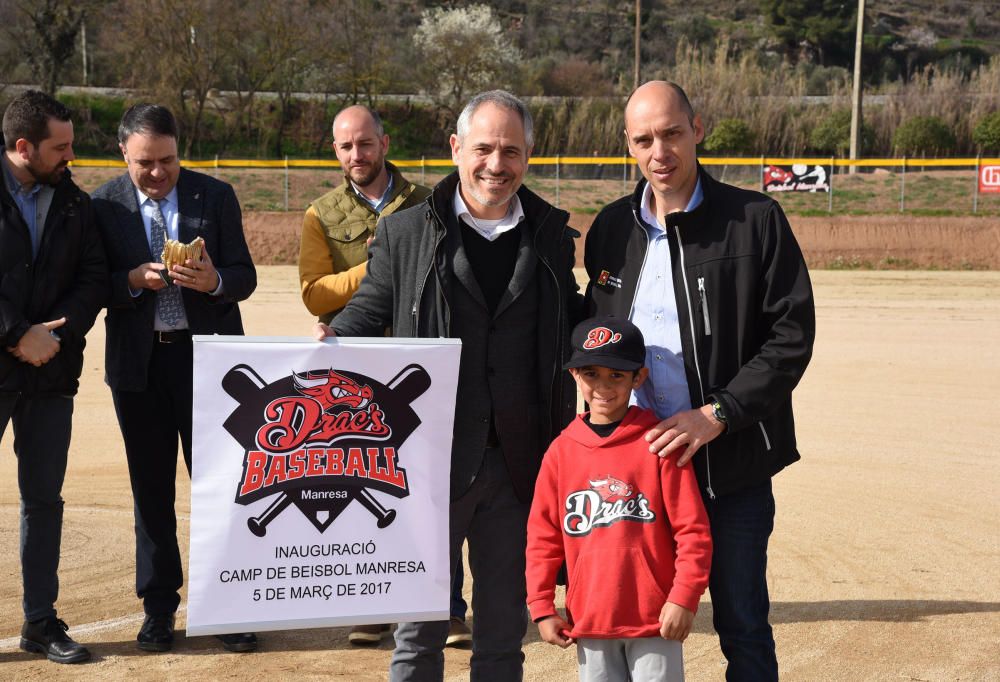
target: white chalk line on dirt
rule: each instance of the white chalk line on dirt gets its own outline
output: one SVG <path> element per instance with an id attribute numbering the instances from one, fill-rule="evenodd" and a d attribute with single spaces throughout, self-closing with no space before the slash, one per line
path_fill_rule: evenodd
<path id="1" fill-rule="evenodd" d="M 120 515 L 132 517 L 135 513 L 130 509 L 123 509 L 89 506 L 64 506 L 64 512 L 79 513 L 99 513 L 115 515 Z M 190 521 L 190 514 L 176 513 L 177 520 Z M 0 506 L 11 507 L 18 507 L 20 503 L 0 503 Z"/>
<path id="2" fill-rule="evenodd" d="M 142 623 L 145 614 L 139 613 L 71 627 L 71 635 L 78 638 L 98 633 L 115 630 L 121 627 Z M 87 506 L 66 506 L 63 511 L 75 513 L 99 513 L 133 517 L 133 511 L 129 509 L 121 509 Z M 0 650 L 18 649 L 20 641 L 20 636 L 0 640 Z M 177 514 L 178 520 L 190 521 L 189 514 Z M 1 506 L 19 506 L 18 502 L 0 505 Z M 183 613 L 187 607 L 178 608 L 178 613 Z"/>
<path id="3" fill-rule="evenodd" d="M 119 629 L 128 626 L 133 626 L 141 623 L 144 619 L 145 614 L 139 613 L 80 625 L 71 626 L 69 634 L 77 640 L 96 634 Z M 0 650 L 17 649 L 20 643 L 20 636 L 0 640 Z M 185 606 L 178 608 L 177 614 L 183 614 L 186 610 Z"/>

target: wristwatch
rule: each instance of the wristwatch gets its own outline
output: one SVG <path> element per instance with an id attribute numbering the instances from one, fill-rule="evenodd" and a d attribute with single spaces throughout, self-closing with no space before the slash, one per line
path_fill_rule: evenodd
<path id="1" fill-rule="evenodd" d="M 722 409 L 722 404 L 716 399 L 715 398 L 711 404 L 712 408 L 713 417 L 723 425 L 724 429 L 728 429 L 728 421 Z"/>

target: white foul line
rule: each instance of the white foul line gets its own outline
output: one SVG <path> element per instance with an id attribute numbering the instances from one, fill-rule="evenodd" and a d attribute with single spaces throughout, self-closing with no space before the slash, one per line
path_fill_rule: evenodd
<path id="1" fill-rule="evenodd" d="M 78 640 L 82 637 L 119 629 L 128 626 L 133 626 L 140 623 L 144 620 L 145 614 L 139 613 L 71 627 L 68 634 Z M 20 643 L 20 636 L 0 640 L 0 650 L 17 649 Z M 177 614 L 183 613 L 187 608 L 182 606 L 178 609 Z"/>

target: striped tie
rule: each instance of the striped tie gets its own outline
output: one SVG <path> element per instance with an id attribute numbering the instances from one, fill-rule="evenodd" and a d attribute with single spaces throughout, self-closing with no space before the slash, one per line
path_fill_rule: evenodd
<path id="1" fill-rule="evenodd" d="M 182 296 L 179 286 L 170 285 L 158 291 L 157 302 L 157 311 L 160 318 L 163 322 L 172 327 L 176 327 L 181 320 L 184 312 Z M 164 248 L 167 231 L 166 224 L 158 201 L 152 201 L 153 209 L 151 227 L 150 243 L 153 257 L 157 262 L 161 262 L 161 258 Z"/>

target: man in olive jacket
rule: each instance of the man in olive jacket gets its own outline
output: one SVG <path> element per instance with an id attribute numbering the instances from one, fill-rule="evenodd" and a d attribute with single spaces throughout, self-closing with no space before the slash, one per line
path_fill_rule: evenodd
<path id="1" fill-rule="evenodd" d="M 67 464 L 73 407 L 83 363 L 84 340 L 104 302 L 108 288 L 105 256 L 92 215 L 89 197 L 73 183 L 66 165 L 73 159 L 73 129 L 69 110 L 50 96 L 31 90 L 12 100 L 3 117 L 5 149 L 0 158 L 3 181 L 0 185 L 0 333 L 3 349 L 0 353 L 0 438 L 12 422 L 21 502 L 21 540 L 24 622 L 20 644 L 23 650 L 43 654 L 59 664 L 89 660 L 89 651 L 66 635 L 67 625 L 55 615 L 63 508 L 61 490 Z"/>
<path id="2" fill-rule="evenodd" d="M 366 271 L 368 244 L 374 234 L 378 217 L 419 205 L 431 193 L 428 188 L 407 181 L 396 167 L 384 159 L 390 144 L 378 114 L 361 104 L 343 109 L 333 120 L 333 148 L 344 172 L 344 182 L 312 203 L 307 209 L 303 225 L 299 258 L 299 271 L 302 297 L 307 309 L 325 323 L 329 323 L 356 291 Z"/>

